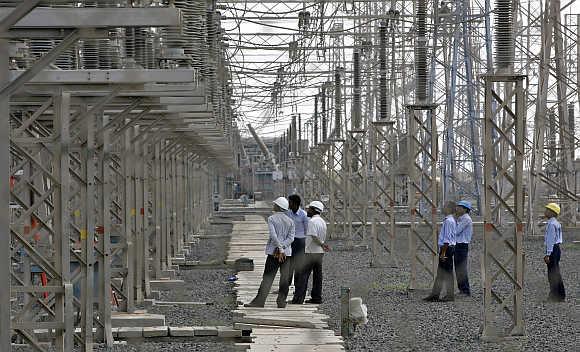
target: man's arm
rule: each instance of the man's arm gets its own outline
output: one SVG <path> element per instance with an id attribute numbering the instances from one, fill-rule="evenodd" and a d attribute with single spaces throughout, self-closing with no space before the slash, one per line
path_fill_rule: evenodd
<path id="1" fill-rule="evenodd" d="M 556 229 L 554 225 L 550 223 L 548 223 L 546 229 L 545 239 L 546 247 L 546 256 L 550 256 L 553 250 L 553 247 L 556 241 L 555 242 L 556 234 Z"/>
<path id="2" fill-rule="evenodd" d="M 295 226 L 293 221 L 290 221 L 291 225 L 290 228 L 289 233 L 286 238 L 282 241 L 280 243 L 282 247 L 282 249 L 284 249 L 291 245 L 291 244 L 294 240 L 295 234 Z"/>
<path id="3" fill-rule="evenodd" d="M 269 237 L 271 241 L 272 240 L 276 247 L 281 248 L 282 248 L 282 246 L 279 240 L 278 241 L 276 230 L 274 226 L 272 218 L 268 218 Z"/>
<path id="4" fill-rule="evenodd" d="M 470 222 L 467 218 L 463 217 L 460 217 L 457 222 L 456 227 L 456 234 L 462 233 L 470 224 Z"/>
<path id="5" fill-rule="evenodd" d="M 453 230 L 447 220 L 444 220 L 441 229 L 442 235 L 445 241 L 442 247 L 440 257 L 441 260 L 445 260 L 447 258 L 446 253 L 449 246 L 449 241 L 451 233 L 449 233 Z"/>

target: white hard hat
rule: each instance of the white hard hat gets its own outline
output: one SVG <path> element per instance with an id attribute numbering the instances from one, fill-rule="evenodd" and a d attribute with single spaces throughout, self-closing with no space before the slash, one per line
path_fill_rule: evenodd
<path id="1" fill-rule="evenodd" d="M 283 210 L 287 211 L 289 207 L 289 203 L 288 200 L 284 197 L 280 197 L 275 200 L 274 201 L 273 203 L 277 205 Z"/>
<path id="2" fill-rule="evenodd" d="M 324 208 L 324 206 L 322 202 L 318 201 L 312 201 L 308 206 L 316 209 L 320 211 L 321 212 L 323 212 Z"/>

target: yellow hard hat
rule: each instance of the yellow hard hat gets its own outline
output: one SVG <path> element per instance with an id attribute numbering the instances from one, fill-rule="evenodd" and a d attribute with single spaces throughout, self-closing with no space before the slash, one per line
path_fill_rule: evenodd
<path id="1" fill-rule="evenodd" d="M 560 206 L 558 204 L 554 203 L 549 203 L 544 207 L 552 211 L 557 215 L 559 215 L 561 211 Z"/>

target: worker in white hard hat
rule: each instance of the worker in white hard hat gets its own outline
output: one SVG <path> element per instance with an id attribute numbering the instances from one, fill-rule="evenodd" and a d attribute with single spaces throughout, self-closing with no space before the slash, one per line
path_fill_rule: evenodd
<path id="1" fill-rule="evenodd" d="M 544 216 L 548 219 L 546 226 L 544 237 L 545 243 L 545 251 L 544 262 L 547 264 L 548 278 L 550 289 L 548 301 L 555 302 L 561 302 L 565 301 L 565 290 L 561 274 L 559 265 L 561 254 L 560 244 L 563 242 L 562 231 L 562 227 L 557 218 L 560 214 L 561 210 L 558 204 L 554 203 L 550 203 L 545 206 Z"/>
<path id="2" fill-rule="evenodd" d="M 300 304 L 304 303 L 310 274 L 312 273 L 313 277 L 313 286 L 311 292 L 311 299 L 307 300 L 306 303 L 313 304 L 318 304 L 322 303 L 322 281 L 323 277 L 322 273 L 323 259 L 324 252 L 331 250 L 325 242 L 327 229 L 325 220 L 320 216 L 324 209 L 322 202 L 318 201 L 312 201 L 307 208 L 307 213 L 310 218 L 307 229 L 305 245 L 305 256 L 303 270 L 300 276 L 301 281 L 294 290 L 296 290 L 292 304 Z"/>
<path id="3" fill-rule="evenodd" d="M 292 250 L 291 245 L 294 239 L 295 231 L 295 226 L 293 221 L 285 214 L 289 208 L 289 203 L 287 199 L 283 197 L 279 197 L 273 203 L 274 214 L 268 217 L 269 238 L 265 250 L 267 256 L 262 281 L 256 297 L 248 304 L 243 305 L 246 307 L 264 307 L 265 303 L 278 269 L 280 269 L 280 276 L 277 303 L 277 308 L 285 308 L 287 295 L 289 290 L 289 267 L 287 257 L 292 256 Z"/>
<path id="4" fill-rule="evenodd" d="M 468 276 L 468 266 L 469 246 L 473 233 L 473 223 L 470 214 L 472 207 L 470 202 L 463 200 L 457 202 L 455 209 L 456 223 L 456 243 L 453 257 L 458 288 L 460 293 L 467 296 L 470 296 L 470 288 Z"/>

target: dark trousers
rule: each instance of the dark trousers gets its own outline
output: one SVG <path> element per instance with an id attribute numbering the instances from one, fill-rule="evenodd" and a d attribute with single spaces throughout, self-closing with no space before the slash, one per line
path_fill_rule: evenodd
<path id="1" fill-rule="evenodd" d="M 293 303 L 303 303 L 306 295 L 310 274 L 312 271 L 313 279 L 313 286 L 311 292 L 311 297 L 313 302 L 322 302 L 322 283 L 323 277 L 322 270 L 324 253 L 306 253 L 304 261 L 303 272 L 300 274 L 301 282 L 296 289 Z"/>
<path id="2" fill-rule="evenodd" d="M 301 282 L 300 275 L 303 270 L 303 266 L 305 245 L 305 238 L 295 238 L 291 245 L 292 251 L 292 255 L 289 259 L 289 285 L 294 277 L 295 288 Z"/>
<path id="3" fill-rule="evenodd" d="M 277 299 L 277 304 L 285 304 L 289 289 L 289 282 L 288 278 L 289 274 L 288 256 L 286 261 L 280 264 L 277 259 L 272 255 L 268 255 L 265 265 L 262 281 L 260 287 L 256 296 L 251 303 L 263 306 L 265 303 L 278 269 L 280 269 L 279 291 Z"/>
<path id="4" fill-rule="evenodd" d="M 547 264 L 548 275 L 548 279 L 550 288 L 549 298 L 554 299 L 560 300 L 564 300 L 566 295 L 564 286 L 562 278 L 560 271 L 559 262 L 560 262 L 561 252 L 559 244 L 555 244 L 552 253 L 551 252 L 549 264 Z"/>
<path id="5" fill-rule="evenodd" d="M 459 291 L 466 294 L 470 294 L 470 289 L 468 277 L 468 270 L 467 266 L 468 262 L 468 250 L 469 245 L 465 243 L 457 243 L 455 247 L 454 255 L 453 256 L 458 287 Z"/>
<path id="6" fill-rule="evenodd" d="M 447 297 L 454 297 L 453 270 L 453 263 L 454 247 L 447 247 L 446 256 L 447 258 L 443 261 L 439 259 L 438 267 L 436 277 L 432 291 L 432 296 L 438 296 L 441 292 L 444 284 L 446 286 L 447 292 Z M 441 254 L 442 250 L 438 253 Z"/>

